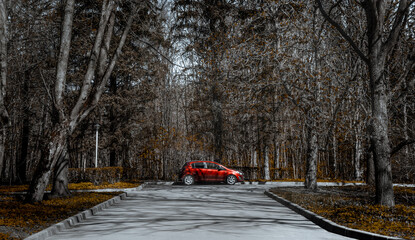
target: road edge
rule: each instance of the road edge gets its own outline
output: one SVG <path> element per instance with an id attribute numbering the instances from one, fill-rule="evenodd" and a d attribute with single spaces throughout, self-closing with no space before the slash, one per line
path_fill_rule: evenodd
<path id="1" fill-rule="evenodd" d="M 49 227 L 31 235 L 24 239 L 26 240 L 44 240 L 60 232 L 71 228 L 75 226 L 96 214 L 123 200 L 127 197 L 127 191 L 121 194 L 112 198 L 93 207 L 77 214 L 66 219 Z M 144 183 L 137 187 L 132 189 L 134 191 L 140 191 L 147 184 Z"/>
<path id="2" fill-rule="evenodd" d="M 317 225 L 326 230 L 333 233 L 352 238 L 366 240 L 402 240 L 402 238 L 391 237 L 359 230 L 346 227 L 333 222 L 305 209 L 300 206 L 285 199 L 280 197 L 277 195 L 268 191 L 265 191 L 264 194 L 269 197 L 273 199 L 297 213 L 305 217 Z"/>

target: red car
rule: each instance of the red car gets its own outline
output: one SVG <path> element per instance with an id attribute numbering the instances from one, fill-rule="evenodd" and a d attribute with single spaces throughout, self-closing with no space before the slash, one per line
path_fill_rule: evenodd
<path id="1" fill-rule="evenodd" d="M 228 184 L 232 185 L 238 182 L 243 182 L 244 180 L 243 173 L 238 171 L 227 168 L 215 162 L 209 161 L 191 161 L 184 164 L 179 175 L 179 179 L 186 185 L 191 185 L 197 182 L 225 182 Z"/>

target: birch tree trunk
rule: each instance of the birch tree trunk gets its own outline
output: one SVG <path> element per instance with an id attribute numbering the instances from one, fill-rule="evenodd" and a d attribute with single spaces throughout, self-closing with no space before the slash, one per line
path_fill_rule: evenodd
<path id="1" fill-rule="evenodd" d="M 269 156 L 269 147 L 267 146 L 265 146 L 265 151 L 264 155 L 265 153 L 264 160 L 266 162 L 264 162 L 265 180 L 269 180 L 271 179 L 270 176 L 270 166 L 269 159 L 270 161 Z"/>

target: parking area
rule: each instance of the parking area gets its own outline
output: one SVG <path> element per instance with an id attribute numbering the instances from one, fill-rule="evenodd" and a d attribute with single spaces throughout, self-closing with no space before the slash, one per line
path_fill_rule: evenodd
<path id="1" fill-rule="evenodd" d="M 221 184 L 213 185 L 203 185 L 199 184 L 190 186 L 178 185 L 148 185 L 140 191 L 128 193 L 128 198 L 90 218 L 73 228 L 64 231 L 48 239 L 150 239 L 154 240 L 163 239 L 195 239 L 199 240 L 212 239 L 308 239 L 348 239 L 348 238 L 331 233 L 319 227 L 302 216 L 281 205 L 263 194 L 270 186 L 264 185 L 251 185 L 245 184 L 227 185 Z"/>

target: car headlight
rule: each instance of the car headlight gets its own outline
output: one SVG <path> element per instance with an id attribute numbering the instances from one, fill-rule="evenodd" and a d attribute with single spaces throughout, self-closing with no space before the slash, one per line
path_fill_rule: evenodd
<path id="1" fill-rule="evenodd" d="M 243 172 L 237 171 L 239 174 L 243 176 L 245 174 L 241 173 Z"/>

